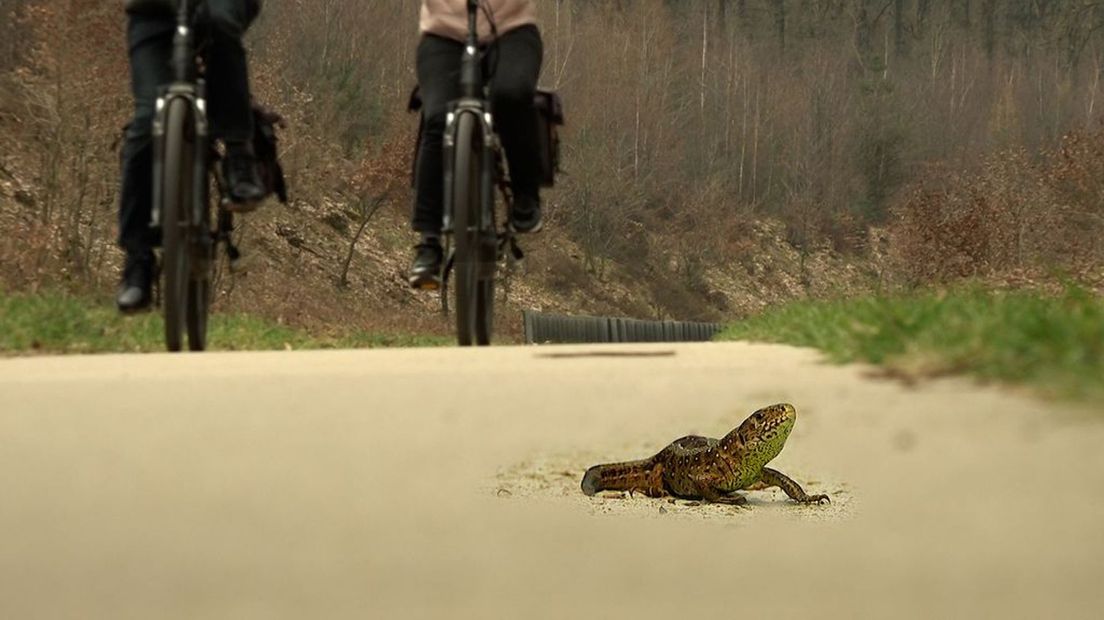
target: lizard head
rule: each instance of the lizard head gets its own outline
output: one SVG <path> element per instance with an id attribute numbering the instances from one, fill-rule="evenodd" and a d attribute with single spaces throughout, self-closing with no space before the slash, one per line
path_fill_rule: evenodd
<path id="1" fill-rule="evenodd" d="M 796 421 L 796 411 L 792 404 L 782 403 L 759 409 L 746 419 L 741 425 L 726 436 L 723 442 L 740 444 L 746 459 L 761 467 L 765 465 L 780 453 Z"/>

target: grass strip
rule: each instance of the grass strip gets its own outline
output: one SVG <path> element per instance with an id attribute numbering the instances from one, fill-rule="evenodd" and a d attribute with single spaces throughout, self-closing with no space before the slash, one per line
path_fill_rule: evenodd
<path id="1" fill-rule="evenodd" d="M 159 352 L 165 350 L 162 319 L 158 313 L 145 313 L 133 316 L 122 316 L 108 305 L 58 292 L 11 294 L 0 292 L 0 355 L 47 353 Z M 333 334 L 316 334 L 249 315 L 214 313 L 210 318 L 208 340 L 210 350 L 268 350 L 440 346 L 452 342 L 442 337 L 404 334 L 385 334 L 354 330 Z"/>
<path id="2" fill-rule="evenodd" d="M 973 288 L 892 296 L 874 296 L 829 302 L 807 301 L 792 303 L 732 325 L 718 335 L 718 340 L 748 340 L 820 348 L 835 362 L 870 362 L 913 376 L 965 373 L 984 379 L 1032 386 L 1052 395 L 1104 401 L 1104 299 L 1082 289 L 1070 286 L 1061 296 L 1050 296 L 1024 291 L 1005 292 Z"/>

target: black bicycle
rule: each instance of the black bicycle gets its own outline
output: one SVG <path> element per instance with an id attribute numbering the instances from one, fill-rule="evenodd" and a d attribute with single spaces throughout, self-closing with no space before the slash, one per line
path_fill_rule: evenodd
<path id="1" fill-rule="evenodd" d="M 521 261 L 523 254 L 510 227 L 500 224 L 508 218 L 497 218 L 495 189 L 502 195 L 506 215 L 513 207 L 502 144 L 495 132 L 487 82 L 483 73 L 483 52 L 478 43 L 477 23 L 481 0 L 467 0 L 468 30 L 462 59 L 460 76 L 461 98 L 450 104 L 444 137 L 445 172 L 444 177 L 445 201 L 443 230 L 445 257 L 441 282 L 442 305 L 447 314 L 450 272 L 455 275 L 455 314 L 458 342 L 461 346 L 490 345 L 493 336 L 496 269 L 501 261 Z M 553 92 L 538 91 L 537 106 L 541 123 L 542 159 L 545 186 L 552 185 L 551 178 L 558 167 L 558 138 L 554 127 L 563 121 L 558 98 Z"/>
<path id="2" fill-rule="evenodd" d="M 178 0 L 172 62 L 174 79 L 157 100 L 153 127 L 154 145 L 154 195 L 151 226 L 161 231 L 162 246 L 161 271 L 163 276 L 162 293 L 166 345 L 169 351 L 181 351 L 186 333 L 188 347 L 192 352 L 206 349 L 208 319 L 211 301 L 212 282 L 217 247 L 222 244 L 232 267 L 240 255 L 232 240 L 233 214 L 225 209 L 217 209 L 216 223 L 212 228 L 211 190 L 213 186 L 220 205 L 230 200 L 217 162 L 221 158 L 210 140 L 207 113 L 206 83 L 203 78 L 203 62 L 196 45 L 195 24 L 203 0 Z"/>

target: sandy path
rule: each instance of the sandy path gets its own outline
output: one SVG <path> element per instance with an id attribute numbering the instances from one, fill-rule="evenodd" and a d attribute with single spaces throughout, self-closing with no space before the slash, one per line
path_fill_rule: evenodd
<path id="1" fill-rule="evenodd" d="M 453 618 L 688 617 L 696 609 L 710 616 L 893 617 L 1098 617 L 1104 602 L 1104 416 L 952 380 L 912 388 L 864 377 L 864 369 L 823 366 L 813 352 L 782 347 L 710 344 L 678 346 L 567 347 L 57 358 L 0 360 L 0 618 L 228 618 L 447 617 Z M 801 507 L 772 492 L 751 493 L 752 508 L 693 507 L 650 499 L 586 498 L 576 489 L 587 465 L 647 455 L 683 433 L 723 434 L 759 405 L 789 400 L 799 409 L 797 426 L 775 467 L 834 500 L 831 506 Z"/>

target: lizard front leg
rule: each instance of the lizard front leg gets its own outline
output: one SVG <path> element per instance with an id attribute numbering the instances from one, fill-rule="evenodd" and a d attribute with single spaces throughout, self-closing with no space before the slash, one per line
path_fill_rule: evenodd
<path id="1" fill-rule="evenodd" d="M 709 500 L 710 502 L 737 506 L 746 506 L 748 502 L 746 497 L 737 493 L 730 493 L 732 494 L 721 495 L 717 495 L 710 499 Z"/>
<path id="2" fill-rule="evenodd" d="M 782 473 L 772 469 L 765 467 L 762 470 L 760 481 L 765 487 L 778 486 L 793 500 L 804 504 L 818 504 L 822 501 L 830 503 L 830 499 L 827 495 L 821 494 L 811 496 L 806 494 L 799 484 Z"/>

